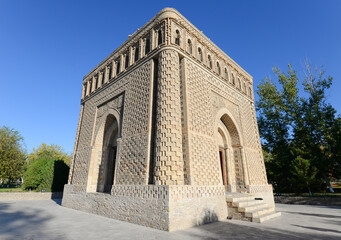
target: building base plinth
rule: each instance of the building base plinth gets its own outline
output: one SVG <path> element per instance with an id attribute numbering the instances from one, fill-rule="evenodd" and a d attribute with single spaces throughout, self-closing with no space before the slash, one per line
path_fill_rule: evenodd
<path id="1" fill-rule="evenodd" d="M 178 185 L 163 185 L 159 186 L 153 185 L 113 185 L 111 194 L 105 193 L 92 193 L 86 192 L 86 185 L 71 185 L 69 184 L 64 186 L 64 192 L 62 206 L 119 220 L 167 231 L 179 230 L 212 222 L 223 220 L 227 218 L 227 209 L 225 191 L 224 186 L 200 186 Z"/>

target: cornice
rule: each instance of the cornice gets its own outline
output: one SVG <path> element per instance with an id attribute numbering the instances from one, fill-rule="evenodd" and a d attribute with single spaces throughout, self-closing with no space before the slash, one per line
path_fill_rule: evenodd
<path id="1" fill-rule="evenodd" d="M 253 77 L 247 72 L 230 57 L 215 44 L 197 28 L 181 14 L 175 9 L 171 8 L 167 8 L 167 12 L 168 11 L 172 12 L 173 19 L 175 19 L 178 24 L 187 29 L 190 34 L 195 37 L 196 37 L 199 42 L 207 47 L 209 51 L 213 52 L 220 58 L 226 61 L 232 66 L 240 73 L 244 74 L 246 76 L 245 77 L 249 78 L 249 81 L 253 82 Z M 173 17 L 176 16 L 176 18 Z"/>
<path id="2" fill-rule="evenodd" d="M 118 57 L 124 52 L 128 50 L 131 45 L 136 43 L 143 37 L 148 34 L 153 27 L 158 24 L 163 20 L 172 19 L 176 21 L 180 25 L 188 31 L 192 36 L 196 38 L 198 42 L 205 46 L 208 50 L 224 61 L 228 65 L 232 66 L 237 72 L 247 78 L 252 83 L 254 78 L 241 67 L 231 58 L 217 46 L 206 36 L 189 21 L 174 8 L 164 8 L 149 21 L 141 28 L 131 35 L 130 35 L 128 39 L 113 52 L 100 63 L 92 70 L 84 76 L 83 80 L 97 73 L 96 70 L 103 68 L 110 62 L 114 60 Z M 164 47 L 168 43 L 169 46 L 172 43 L 165 41 Z"/>
<path id="3" fill-rule="evenodd" d="M 170 8 L 164 8 L 142 27 L 136 31 L 136 32 L 129 36 L 129 38 L 121 45 L 100 63 L 92 70 L 82 78 L 85 79 L 94 73 L 97 69 L 102 68 L 108 63 L 106 62 L 116 59 L 121 53 L 127 51 L 131 44 L 136 43 L 140 40 L 139 39 L 143 37 L 148 34 L 151 29 L 162 21 L 172 17 L 172 18 L 176 17 L 175 12 L 173 12 L 177 10 Z"/>

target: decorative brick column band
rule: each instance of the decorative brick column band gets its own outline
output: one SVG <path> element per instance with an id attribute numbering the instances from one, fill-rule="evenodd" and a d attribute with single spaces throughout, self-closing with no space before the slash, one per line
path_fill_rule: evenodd
<path id="1" fill-rule="evenodd" d="M 156 118 L 155 169 L 155 175 L 154 180 L 156 185 L 180 185 L 184 184 L 182 142 L 181 109 L 179 65 L 179 56 L 177 52 L 172 50 L 165 50 L 160 53 L 159 58 L 159 65 L 157 91 L 157 114 Z"/>

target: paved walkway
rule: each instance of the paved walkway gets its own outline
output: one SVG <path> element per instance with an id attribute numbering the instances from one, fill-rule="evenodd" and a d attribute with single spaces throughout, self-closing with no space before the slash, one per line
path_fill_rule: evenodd
<path id="1" fill-rule="evenodd" d="M 25 201 L 0 201 L 0 239 L 3 240 L 32 240 L 41 239 L 76 240 L 117 239 L 121 240 L 128 239 L 141 239 L 145 240 L 152 239 L 172 239 L 176 240 L 191 239 L 261 239 L 265 240 L 270 239 L 341 239 L 341 207 L 329 207 L 301 205 L 291 205 L 277 204 L 277 210 L 282 212 L 282 217 L 268 221 L 261 224 L 232 220 L 214 223 L 170 233 L 115 220 L 62 207 L 58 201 L 46 200 L 27 200 Z"/>

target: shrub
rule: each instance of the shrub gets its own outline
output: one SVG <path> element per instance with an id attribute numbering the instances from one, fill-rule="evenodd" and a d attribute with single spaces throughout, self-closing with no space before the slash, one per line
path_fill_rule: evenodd
<path id="1" fill-rule="evenodd" d="M 46 157 L 39 158 L 32 162 L 29 166 L 24 175 L 24 182 L 23 187 L 27 190 L 41 191 L 44 190 L 48 192 L 53 191 L 63 191 L 63 185 L 67 183 L 69 168 L 62 160 L 54 159 L 44 156 Z"/>

